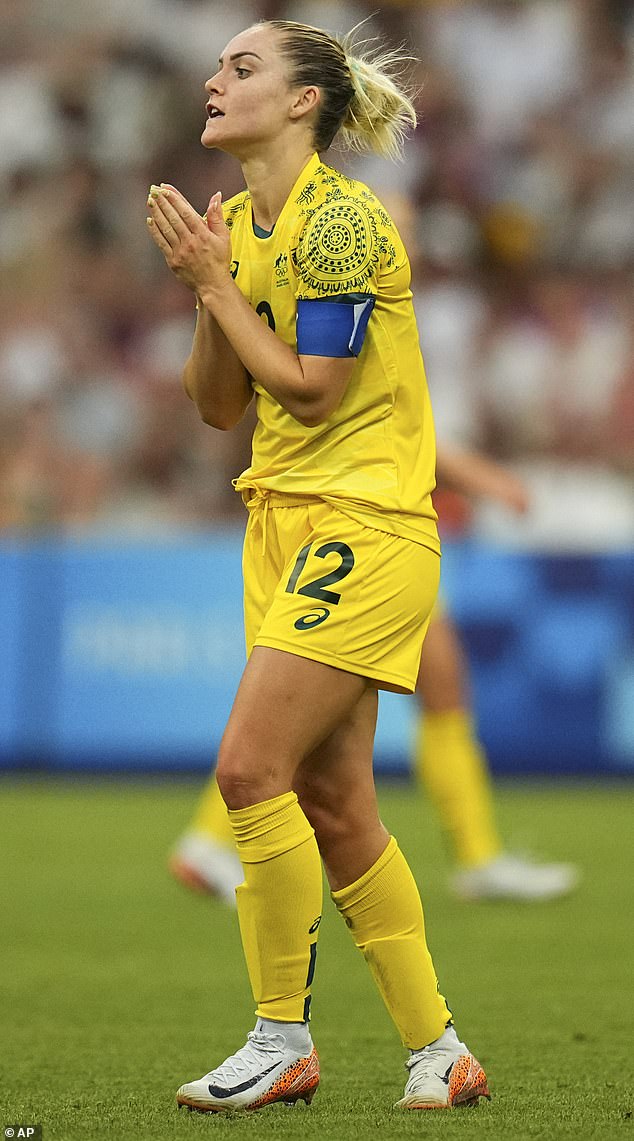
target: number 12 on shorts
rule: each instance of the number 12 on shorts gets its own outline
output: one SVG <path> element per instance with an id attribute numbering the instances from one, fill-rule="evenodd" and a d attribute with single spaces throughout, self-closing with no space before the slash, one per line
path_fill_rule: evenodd
<path id="1" fill-rule="evenodd" d="M 337 605 L 341 598 L 341 593 L 326 588 L 343 580 L 352 570 L 355 562 L 354 555 L 351 549 L 347 544 L 337 541 L 331 541 L 321 545 L 313 552 L 313 556 L 322 559 L 335 552 L 339 557 L 341 562 L 333 570 L 310 581 L 299 588 L 296 593 L 331 604 Z M 313 545 L 309 543 L 300 550 L 286 587 L 286 592 L 294 593 L 299 578 L 305 566 Z"/>

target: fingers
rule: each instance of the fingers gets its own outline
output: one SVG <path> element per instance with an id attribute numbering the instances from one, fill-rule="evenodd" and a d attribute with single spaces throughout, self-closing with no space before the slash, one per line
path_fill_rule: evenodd
<path id="1" fill-rule="evenodd" d="M 187 233 L 195 233 L 200 230 L 202 222 L 200 216 L 183 195 L 175 188 L 165 183 L 158 186 L 151 186 L 148 202 L 154 201 L 157 210 L 161 211 L 165 216 L 179 236 L 187 236 Z"/>
<path id="2" fill-rule="evenodd" d="M 184 238 L 188 237 L 190 232 L 181 217 L 178 211 L 168 200 L 168 192 L 153 186 L 150 190 L 147 203 L 157 228 L 172 248 L 176 247 Z"/>
<path id="3" fill-rule="evenodd" d="M 220 237 L 223 268 L 226 239 L 230 241 L 223 215 L 221 193 L 217 192 L 211 199 L 206 217 L 202 218 L 175 187 L 163 183 L 151 186 L 147 201 L 150 215 L 146 220 L 151 237 L 166 259 L 169 267 L 191 288 L 195 288 L 196 272 L 200 267 L 200 260 L 209 262 L 210 248 L 210 235 L 214 236 L 211 244 L 215 247 Z"/>
<path id="4" fill-rule="evenodd" d="M 172 254 L 172 247 L 162 234 L 158 227 L 154 217 L 147 217 L 146 220 L 150 235 L 157 246 L 166 257 Z"/>
<path id="5" fill-rule="evenodd" d="M 219 190 L 210 199 L 206 215 L 206 223 L 209 229 L 213 230 L 220 225 L 224 225 L 224 219 L 222 211 L 222 196 Z"/>
<path id="6" fill-rule="evenodd" d="M 188 236 L 190 232 L 170 198 L 174 200 L 177 195 L 182 198 L 176 189 L 163 185 L 159 186 L 151 185 L 147 200 L 147 204 L 151 213 L 150 217 L 146 219 L 150 233 L 157 246 L 166 256 L 172 254 L 181 241 Z M 186 203 L 185 199 L 181 200 Z"/>

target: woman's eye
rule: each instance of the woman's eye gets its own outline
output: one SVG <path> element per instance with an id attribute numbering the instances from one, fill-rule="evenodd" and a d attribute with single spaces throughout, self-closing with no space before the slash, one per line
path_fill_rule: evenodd
<path id="1" fill-rule="evenodd" d="M 240 79 L 242 79 L 249 76 L 250 72 L 246 69 L 238 67 L 236 69 L 236 73 Z"/>

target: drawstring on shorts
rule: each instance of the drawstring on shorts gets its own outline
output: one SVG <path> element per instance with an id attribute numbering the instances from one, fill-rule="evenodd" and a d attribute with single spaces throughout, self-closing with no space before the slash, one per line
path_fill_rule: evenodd
<path id="1" fill-rule="evenodd" d="M 262 543 L 261 552 L 264 557 L 266 552 L 267 530 L 268 514 L 271 506 L 270 501 L 271 491 L 265 488 L 241 487 L 236 479 L 233 483 L 234 488 L 242 494 L 245 505 L 249 512 L 250 519 L 254 517 L 252 514 L 257 509 L 261 509 L 261 518 L 260 522 L 262 534 Z"/>
<path id="2" fill-rule="evenodd" d="M 267 527 L 269 516 L 269 511 L 275 508 L 284 508 L 301 506 L 306 507 L 321 502 L 317 497 L 282 492 L 269 488 L 257 487 L 247 482 L 242 483 L 242 476 L 232 481 L 234 489 L 240 494 L 249 513 L 249 527 L 252 521 L 259 519 L 262 533 L 262 540 L 261 553 L 265 556 L 267 545 Z"/>

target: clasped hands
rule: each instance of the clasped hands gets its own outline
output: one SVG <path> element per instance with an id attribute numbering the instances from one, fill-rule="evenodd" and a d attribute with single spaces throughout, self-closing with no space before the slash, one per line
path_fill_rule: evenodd
<path id="1" fill-rule="evenodd" d="M 186 199 L 175 187 L 163 183 L 151 186 L 147 202 L 151 214 L 146 220 L 151 237 L 164 256 L 167 264 L 177 277 L 200 297 L 209 291 L 213 291 L 230 281 L 231 238 L 223 217 L 220 191 L 213 195 L 209 203 L 206 218 L 202 218 Z"/>

